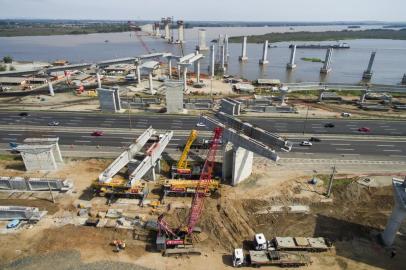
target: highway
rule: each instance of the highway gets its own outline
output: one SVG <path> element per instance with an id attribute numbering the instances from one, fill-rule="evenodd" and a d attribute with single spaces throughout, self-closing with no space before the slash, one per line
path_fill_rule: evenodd
<path id="1" fill-rule="evenodd" d="M 91 127 L 102 130 L 105 128 L 123 128 L 142 129 L 151 125 L 155 128 L 159 129 L 182 130 L 189 130 L 195 127 L 199 117 L 193 116 L 145 115 L 131 115 L 121 114 L 117 115 L 96 113 L 79 113 L 71 112 L 67 113 L 53 112 L 30 112 L 29 117 L 21 117 L 18 112 L 0 112 L 0 125 L 24 125 L 45 126 L 51 121 L 58 121 L 62 127 Z M 333 119 L 324 120 L 316 119 L 310 119 L 306 121 L 303 119 L 292 119 L 249 117 L 241 117 L 241 119 L 269 131 L 279 133 L 301 133 L 303 132 L 311 134 L 337 134 L 356 135 L 363 134 L 357 130 L 361 127 L 367 127 L 371 130 L 367 135 L 406 136 L 406 121 L 372 120 Z M 330 129 L 323 126 L 327 123 L 332 123 L 336 126 Z"/>
<path id="2" fill-rule="evenodd" d="M 144 129 L 151 125 L 156 129 L 165 130 L 175 130 L 175 135 L 167 148 L 176 149 L 185 143 L 190 129 L 195 128 L 200 130 L 203 138 L 210 138 L 210 131 L 195 127 L 199 117 L 158 115 L 146 116 L 131 116 L 131 124 L 132 130 L 129 129 L 129 115 L 114 115 L 71 113 L 55 113 L 33 112 L 27 117 L 22 117 L 16 112 L 0 112 L 0 144 L 4 145 L 13 142 L 21 143 L 26 137 L 60 137 L 60 145 L 91 146 L 106 146 L 124 148 L 130 144 L 138 135 Z M 369 155 L 384 156 L 401 159 L 406 157 L 406 129 L 406 125 L 400 121 L 387 121 L 381 120 L 377 121 L 355 120 L 308 120 L 306 124 L 306 135 L 302 135 L 304 119 L 286 119 L 244 118 L 244 120 L 270 131 L 277 132 L 287 136 L 290 141 L 294 142 L 292 153 L 300 153 L 317 156 L 318 153 L 352 156 Z M 310 147 L 299 146 L 300 141 L 310 136 L 310 134 L 316 134 L 322 138 L 322 142 L 316 142 Z M 367 134 L 360 134 L 358 128 L 363 126 L 369 127 L 372 131 Z M 93 130 L 103 130 L 105 134 L 99 137 L 90 136 Z M 60 126 L 55 127 L 46 127 L 49 121 L 60 121 Z M 335 124 L 335 128 L 325 128 L 324 123 L 331 122 Z"/>

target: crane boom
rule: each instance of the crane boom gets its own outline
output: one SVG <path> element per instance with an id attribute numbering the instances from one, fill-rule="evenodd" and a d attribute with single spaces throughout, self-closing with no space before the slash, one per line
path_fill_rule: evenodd
<path id="1" fill-rule="evenodd" d="M 177 164 L 177 172 L 180 173 L 187 173 L 191 170 L 188 170 L 187 165 L 187 157 L 189 153 L 191 147 L 193 143 L 196 139 L 198 134 L 196 130 L 191 130 L 189 137 L 182 154 Z"/>
<path id="2" fill-rule="evenodd" d="M 191 209 L 188 220 L 187 231 L 188 234 L 191 234 L 201 215 L 204 203 L 204 200 L 208 191 L 209 185 L 210 184 L 215 163 L 216 154 L 218 149 L 220 145 L 220 141 L 222 134 L 223 130 L 218 127 L 214 129 L 214 134 L 210 148 L 200 176 L 200 177 L 193 200 Z"/>

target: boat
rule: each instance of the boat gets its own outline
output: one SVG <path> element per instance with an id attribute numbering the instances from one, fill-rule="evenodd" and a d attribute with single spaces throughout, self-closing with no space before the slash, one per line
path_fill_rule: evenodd
<path id="1" fill-rule="evenodd" d="M 302 44 L 296 45 L 296 48 L 301 49 L 299 48 L 308 49 L 326 49 L 330 48 L 337 49 L 348 49 L 350 48 L 349 44 L 345 43 L 340 43 L 336 44 Z M 289 48 L 291 48 L 295 45 L 290 43 Z"/>

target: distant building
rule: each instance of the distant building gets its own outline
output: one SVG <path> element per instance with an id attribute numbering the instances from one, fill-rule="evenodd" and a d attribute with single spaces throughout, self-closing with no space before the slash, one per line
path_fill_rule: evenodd
<path id="1" fill-rule="evenodd" d="M 64 66 L 70 63 L 66 60 L 57 60 L 53 62 L 52 65 L 55 66 Z"/>

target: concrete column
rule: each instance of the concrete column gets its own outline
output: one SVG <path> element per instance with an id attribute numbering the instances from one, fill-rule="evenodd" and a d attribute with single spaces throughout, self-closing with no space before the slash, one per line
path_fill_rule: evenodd
<path id="1" fill-rule="evenodd" d="M 384 231 L 381 236 L 383 243 L 387 246 L 391 246 L 394 242 L 397 233 L 402 223 L 406 217 L 406 201 L 405 203 L 406 195 L 406 190 L 405 192 L 406 184 L 406 179 L 404 180 L 397 179 L 393 179 L 393 189 L 395 204 L 393 211 L 388 221 Z"/>
<path id="2" fill-rule="evenodd" d="M 225 54 L 225 65 L 228 66 L 229 58 L 229 38 L 227 34 L 226 34 L 224 38 L 224 42 Z"/>
<path id="3" fill-rule="evenodd" d="M 206 44 L 206 30 L 204 29 L 199 29 L 198 32 L 198 43 L 197 50 L 201 51 L 205 51 L 209 49 L 208 48 Z"/>
<path id="4" fill-rule="evenodd" d="M 262 58 L 259 62 L 260 65 L 265 65 L 269 63 L 268 59 L 267 61 L 268 47 L 268 40 L 266 40 L 263 45 L 263 53 Z"/>
<path id="5" fill-rule="evenodd" d="M 137 83 L 140 84 L 141 82 L 141 74 L 140 65 L 138 64 L 136 68 L 137 79 Z"/>
<path id="6" fill-rule="evenodd" d="M 214 78 L 215 64 L 215 45 L 211 45 L 210 48 L 210 56 L 209 73 L 210 77 Z"/>
<path id="7" fill-rule="evenodd" d="M 154 94 L 153 85 L 153 81 L 152 70 L 149 74 L 149 87 L 151 94 Z"/>
<path id="8" fill-rule="evenodd" d="M 54 91 L 51 80 L 48 80 L 49 92 L 51 96 L 52 96 L 56 95 L 54 93 Z"/>
<path id="9" fill-rule="evenodd" d="M 238 148 L 234 150 L 233 165 L 233 173 L 231 186 L 232 185 L 234 186 L 248 178 L 252 173 L 253 161 L 253 152 L 252 152 L 241 147 L 238 147 Z"/>
<path id="10" fill-rule="evenodd" d="M 164 25 L 165 32 L 165 36 L 164 38 L 169 41 L 171 39 L 170 34 L 170 29 L 169 24 L 167 21 Z"/>
<path id="11" fill-rule="evenodd" d="M 247 37 L 245 36 L 243 37 L 242 50 L 240 58 L 239 56 L 239 61 L 247 61 L 248 59 L 246 52 L 247 42 Z"/>
<path id="12" fill-rule="evenodd" d="M 172 78 L 172 62 L 171 58 L 168 58 L 168 70 L 169 68 L 168 72 L 169 78 Z"/>
<path id="13" fill-rule="evenodd" d="M 232 177 L 233 159 L 233 144 L 228 142 L 224 145 L 223 151 L 223 155 L 222 172 L 222 177 L 223 181 L 231 181 Z"/>
<path id="14" fill-rule="evenodd" d="M 181 73 L 181 66 L 179 65 L 177 65 L 177 67 L 178 79 L 180 79 Z"/>
<path id="15" fill-rule="evenodd" d="M 327 49 L 325 60 L 323 67 L 321 68 L 320 73 L 325 74 L 329 73 L 331 70 L 331 62 L 333 50 L 334 49 L 331 48 Z"/>
<path id="16" fill-rule="evenodd" d="M 295 60 L 296 49 L 296 45 L 293 45 L 291 49 L 291 54 L 290 61 L 287 65 L 287 69 L 294 69 L 296 67 Z"/>
<path id="17" fill-rule="evenodd" d="M 319 95 L 319 102 L 322 102 L 323 100 L 324 91 L 321 91 Z"/>
<path id="18" fill-rule="evenodd" d="M 196 71 L 195 71 L 197 83 L 200 83 L 200 60 L 197 60 L 196 63 Z"/>
<path id="19" fill-rule="evenodd" d="M 101 85 L 101 80 L 100 75 L 97 71 L 96 76 L 98 85 L 98 89 L 99 88 L 103 87 Z"/>
<path id="20" fill-rule="evenodd" d="M 186 92 L 188 88 L 187 85 L 187 68 L 188 67 L 184 66 L 183 71 L 183 81 L 184 91 Z"/>
<path id="21" fill-rule="evenodd" d="M 360 101 L 360 103 L 364 103 L 365 102 L 366 94 L 367 93 L 363 93 L 361 96 Z"/>
<path id="22" fill-rule="evenodd" d="M 178 40 L 180 43 L 184 43 L 184 26 L 183 21 L 178 21 Z"/>
<path id="23" fill-rule="evenodd" d="M 220 49 L 220 55 L 221 67 L 224 73 L 225 69 L 225 47 L 224 45 L 220 45 L 219 51 Z"/>
<path id="24" fill-rule="evenodd" d="M 58 143 L 57 142 L 54 146 L 54 150 L 55 154 L 54 155 L 57 161 L 57 162 L 62 163 L 63 163 L 63 159 L 61 153 L 60 148 Z"/>
<path id="25" fill-rule="evenodd" d="M 376 53 L 374 50 L 371 54 L 369 62 L 367 69 L 367 70 L 364 71 L 362 78 L 364 80 L 370 80 L 372 77 L 372 68 L 374 61 Z"/>
<path id="26" fill-rule="evenodd" d="M 405 73 L 402 79 L 401 83 L 402 85 L 406 85 L 406 73 Z"/>

